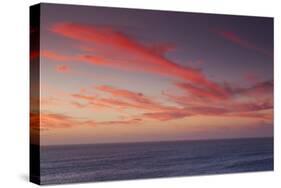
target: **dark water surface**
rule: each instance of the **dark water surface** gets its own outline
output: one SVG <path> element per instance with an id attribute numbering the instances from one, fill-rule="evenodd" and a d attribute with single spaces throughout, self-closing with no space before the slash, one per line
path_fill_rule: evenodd
<path id="1" fill-rule="evenodd" d="M 41 184 L 52 184 L 93 181 L 117 180 L 147 178 L 166 177 L 197 175 L 243 172 L 264 171 L 273 170 L 273 138 L 256 138 L 254 139 L 211 140 L 205 141 L 186 141 L 164 142 L 113 144 L 74 145 L 60 146 L 41 146 Z"/>

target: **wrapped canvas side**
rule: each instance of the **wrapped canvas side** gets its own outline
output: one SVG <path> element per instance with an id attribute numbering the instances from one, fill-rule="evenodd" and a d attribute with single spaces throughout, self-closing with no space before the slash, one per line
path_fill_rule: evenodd
<path id="1" fill-rule="evenodd" d="M 37 184 L 40 184 L 40 131 L 39 127 L 40 121 L 40 63 L 40 54 L 39 56 L 40 50 L 40 4 L 38 4 L 30 7 L 30 181 Z"/>

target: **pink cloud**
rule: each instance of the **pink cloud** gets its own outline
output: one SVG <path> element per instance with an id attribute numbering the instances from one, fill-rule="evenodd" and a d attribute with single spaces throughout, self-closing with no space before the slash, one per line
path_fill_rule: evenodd
<path id="1" fill-rule="evenodd" d="M 67 65 L 60 65 L 56 66 L 56 69 L 55 70 L 60 73 L 69 73 L 70 71 L 70 67 Z"/>
<path id="2" fill-rule="evenodd" d="M 247 40 L 243 38 L 236 33 L 231 31 L 221 30 L 213 30 L 216 34 L 231 42 L 240 46 L 247 49 L 252 50 L 253 50 L 267 56 L 272 58 L 273 57 L 273 53 L 271 51 L 261 48 Z"/>
<path id="3" fill-rule="evenodd" d="M 120 97 L 132 103 L 136 106 L 137 106 L 150 109 L 160 109 L 165 108 L 160 104 L 156 102 L 139 92 L 133 92 L 128 90 L 115 88 L 110 86 L 103 85 L 96 88 L 100 91 L 102 91 L 108 93 L 115 97 Z"/>
<path id="4" fill-rule="evenodd" d="M 137 118 L 132 118 L 134 119 L 123 120 L 107 121 L 101 122 L 97 122 L 96 125 L 101 125 L 99 126 L 104 125 L 135 125 L 143 121 L 141 120 L 143 119 Z"/>
<path id="5" fill-rule="evenodd" d="M 163 121 L 178 119 L 189 117 L 198 116 L 209 116 L 228 117 L 251 118 L 255 119 L 270 120 L 272 121 L 273 115 L 272 111 L 272 106 L 265 104 L 258 105 L 252 104 L 236 104 L 233 106 L 229 105 L 229 106 L 220 107 L 212 106 L 208 106 L 188 107 L 176 110 L 170 110 L 159 112 L 144 113 L 139 117 L 146 119 L 153 119 Z M 265 112 L 264 110 L 270 110 Z"/>
<path id="6" fill-rule="evenodd" d="M 40 115 L 36 113 L 31 113 L 30 116 L 30 125 L 31 129 L 35 130 L 39 130 L 43 131 L 51 129 L 64 128 L 69 128 L 78 123 L 77 122 L 72 118 L 68 116 L 59 114 L 47 114 L 41 113 Z"/>
<path id="7" fill-rule="evenodd" d="M 144 118 L 153 119 L 162 121 L 166 121 L 170 120 L 179 119 L 190 116 L 192 116 L 192 114 L 185 110 L 179 109 L 177 110 L 170 110 L 159 112 L 145 113 L 141 116 Z"/>
<path id="8" fill-rule="evenodd" d="M 247 72 L 243 75 L 243 79 L 247 82 L 252 83 L 250 84 L 254 84 L 260 81 L 260 79 L 261 79 L 257 73 L 253 72 Z"/>
<path id="9" fill-rule="evenodd" d="M 195 84 L 185 83 L 176 83 L 176 86 L 180 88 L 185 91 L 186 91 L 186 93 L 197 97 L 209 100 L 225 100 L 229 98 L 230 97 L 230 93 L 225 89 L 221 89 L 220 91 L 209 90 L 211 89 L 205 87 L 199 86 L 193 85 Z"/>
<path id="10" fill-rule="evenodd" d="M 90 106 L 103 108 L 107 108 L 128 109 L 132 108 L 133 109 L 137 109 L 147 111 L 161 111 L 175 109 L 175 107 L 173 107 L 160 104 L 162 103 L 157 102 L 151 98 L 139 92 L 135 92 L 110 86 L 104 85 L 102 85 L 95 88 L 98 91 L 112 95 L 109 97 L 100 97 L 97 95 L 91 95 L 83 93 L 79 92 L 81 93 L 72 94 L 72 97 L 81 100 L 85 102 Z"/>
<path id="11" fill-rule="evenodd" d="M 139 118 L 126 119 L 124 120 L 114 120 L 104 121 L 84 120 L 75 118 L 70 116 L 59 114 L 51 114 L 41 113 L 40 115 L 35 113 L 31 113 L 30 116 L 30 126 L 33 131 L 48 131 L 56 129 L 59 129 L 64 128 L 62 129 L 71 128 L 77 126 L 87 126 L 91 127 L 100 126 L 124 125 L 135 125 L 141 122 L 143 120 Z"/>
<path id="12" fill-rule="evenodd" d="M 243 88 L 237 89 L 236 93 L 240 95 L 242 95 L 250 97 L 260 97 L 258 98 L 264 97 L 273 98 L 273 80 L 269 80 L 267 81 L 259 82 L 250 87 L 246 88 Z"/>
<path id="13" fill-rule="evenodd" d="M 68 61 L 77 60 L 77 58 L 73 56 L 65 55 L 60 54 L 56 52 L 48 50 L 42 50 L 40 53 L 41 56 L 43 57 L 57 61 Z"/>
<path id="14" fill-rule="evenodd" d="M 269 110 L 273 110 L 273 81 L 266 81 L 264 82 L 259 82 L 253 86 L 244 88 L 238 87 L 229 87 L 229 85 L 224 85 L 225 89 L 227 93 L 226 97 L 213 93 L 206 91 L 201 91 L 205 88 L 199 88 L 187 83 L 177 83 L 176 85 L 180 88 L 185 91 L 185 95 L 175 95 L 164 92 L 163 93 L 169 100 L 176 103 L 182 107 L 184 111 L 188 112 L 188 116 L 201 115 L 229 116 L 255 118 L 259 118 L 269 120 L 273 113 Z M 268 111 L 270 112 L 262 112 L 264 111 Z"/>

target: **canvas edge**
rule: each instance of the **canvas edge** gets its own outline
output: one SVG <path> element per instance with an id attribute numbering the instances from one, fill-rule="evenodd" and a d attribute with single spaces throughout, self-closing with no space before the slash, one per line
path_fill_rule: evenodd
<path id="1" fill-rule="evenodd" d="M 29 159 L 29 181 L 36 184 L 41 185 L 40 170 L 40 131 L 39 127 L 40 121 L 40 79 L 40 22 L 41 8 L 41 4 L 36 4 L 29 7 L 29 21 L 30 52 L 29 56 L 30 64 L 30 119 L 30 126 L 29 130 L 30 134 Z"/>

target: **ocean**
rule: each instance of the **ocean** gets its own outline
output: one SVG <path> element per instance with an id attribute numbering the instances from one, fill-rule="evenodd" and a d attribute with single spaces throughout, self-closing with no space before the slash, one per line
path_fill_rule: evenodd
<path id="1" fill-rule="evenodd" d="M 55 184 L 81 182 L 136 179 L 184 176 L 215 174 L 262 171 L 268 171 L 273 170 L 273 138 L 254 138 L 250 139 L 205 140 L 199 141 L 180 141 L 158 142 L 130 143 L 102 144 L 80 145 L 50 146 L 40 146 L 41 156 L 40 161 L 41 184 Z"/>

